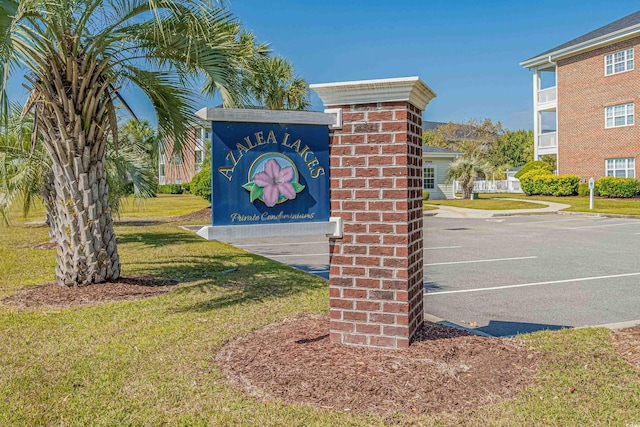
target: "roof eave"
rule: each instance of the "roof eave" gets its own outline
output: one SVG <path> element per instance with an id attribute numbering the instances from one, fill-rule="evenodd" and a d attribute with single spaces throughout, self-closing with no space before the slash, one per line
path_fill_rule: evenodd
<path id="1" fill-rule="evenodd" d="M 640 35 L 640 24 L 637 24 L 584 42 L 538 56 L 522 62 L 518 65 L 529 69 L 534 68 L 571 56 L 601 47 L 602 46 L 627 39 Z"/>

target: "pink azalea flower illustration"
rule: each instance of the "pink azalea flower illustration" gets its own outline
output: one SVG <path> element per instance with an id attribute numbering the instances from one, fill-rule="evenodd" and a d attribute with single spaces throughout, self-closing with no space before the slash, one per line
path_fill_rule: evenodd
<path id="1" fill-rule="evenodd" d="M 271 207 L 275 206 L 280 196 L 290 200 L 295 199 L 296 193 L 291 182 L 294 174 L 293 168 L 289 166 L 281 168 L 275 159 L 269 159 L 266 163 L 263 172 L 256 173 L 253 178 L 254 182 L 259 186 L 263 188 L 263 198 L 266 206 Z"/>

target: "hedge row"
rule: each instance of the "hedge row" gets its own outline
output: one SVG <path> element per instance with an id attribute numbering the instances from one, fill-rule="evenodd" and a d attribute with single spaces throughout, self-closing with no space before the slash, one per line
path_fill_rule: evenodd
<path id="1" fill-rule="evenodd" d="M 633 178 L 618 178 L 609 176 L 596 180 L 594 186 L 594 195 L 597 196 L 612 198 L 631 198 L 637 196 L 640 192 L 640 180 Z M 584 183 L 579 186 L 578 194 L 582 196 L 589 196 L 590 192 L 587 183 Z"/>
<path id="2" fill-rule="evenodd" d="M 165 185 L 158 185 L 157 193 L 162 194 L 183 194 L 185 191 L 183 184 L 167 184 Z"/>
<path id="3" fill-rule="evenodd" d="M 580 177 L 576 175 L 555 175 L 547 170 L 539 169 L 534 169 L 526 173 L 520 177 L 520 184 L 524 193 L 528 195 L 541 195 L 564 196 L 570 196 L 578 193 L 578 186 L 580 181 Z"/>

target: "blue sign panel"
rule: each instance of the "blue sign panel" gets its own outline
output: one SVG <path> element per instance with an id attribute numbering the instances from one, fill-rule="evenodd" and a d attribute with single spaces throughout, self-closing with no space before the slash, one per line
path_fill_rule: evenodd
<path id="1" fill-rule="evenodd" d="M 212 122 L 212 147 L 211 154 L 212 176 L 212 226 L 328 221 L 329 217 L 329 176 L 328 127 L 317 125 L 295 125 L 227 122 Z"/>

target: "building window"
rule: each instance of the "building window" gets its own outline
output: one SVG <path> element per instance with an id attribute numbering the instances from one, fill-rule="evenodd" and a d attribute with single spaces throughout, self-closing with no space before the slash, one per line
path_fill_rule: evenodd
<path id="1" fill-rule="evenodd" d="M 627 71 L 633 70 L 634 66 L 634 52 L 633 48 L 613 53 L 605 56 L 605 75 L 609 75 Z"/>
<path id="2" fill-rule="evenodd" d="M 182 180 L 181 178 L 177 178 L 175 181 L 176 184 L 182 184 Z"/>
<path id="3" fill-rule="evenodd" d="M 424 167 L 423 170 L 423 189 L 426 190 L 431 190 L 435 189 L 435 183 L 436 179 L 435 174 L 435 167 Z"/>
<path id="4" fill-rule="evenodd" d="M 174 160 L 176 166 L 182 166 L 183 161 L 182 154 L 180 153 L 175 155 Z"/>
<path id="5" fill-rule="evenodd" d="M 159 167 L 159 176 L 164 177 L 165 175 L 165 166 L 164 164 L 160 164 Z"/>
<path id="6" fill-rule="evenodd" d="M 629 103 L 627 104 L 623 104 L 607 107 L 605 109 L 605 128 L 634 125 L 634 103 Z"/>
<path id="7" fill-rule="evenodd" d="M 627 178 L 635 178 L 635 158 L 619 158 L 617 159 L 606 159 L 606 175 L 609 176 Z"/>

